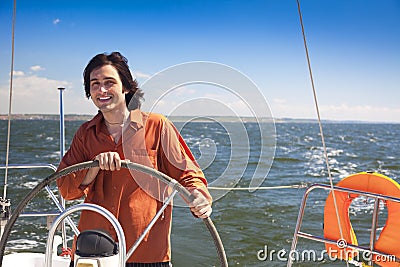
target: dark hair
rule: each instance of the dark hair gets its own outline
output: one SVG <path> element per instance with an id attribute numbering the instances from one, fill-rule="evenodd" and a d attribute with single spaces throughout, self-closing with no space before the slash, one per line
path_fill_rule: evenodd
<path id="1" fill-rule="evenodd" d="M 144 93 L 139 87 L 138 82 L 133 77 L 129 69 L 128 60 L 118 52 L 113 52 L 109 54 L 105 53 L 99 54 L 95 56 L 90 60 L 83 73 L 84 79 L 84 85 L 86 96 L 90 99 L 90 75 L 92 71 L 105 65 L 111 65 L 116 68 L 125 90 L 129 91 L 125 96 L 126 105 L 129 110 L 140 108 Z"/>

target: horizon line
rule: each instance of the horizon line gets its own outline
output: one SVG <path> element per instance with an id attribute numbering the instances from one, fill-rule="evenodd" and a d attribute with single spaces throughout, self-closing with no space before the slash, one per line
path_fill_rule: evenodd
<path id="1" fill-rule="evenodd" d="M 192 118 L 196 121 L 205 121 L 200 119 L 213 118 L 239 118 L 245 121 L 252 122 L 259 121 L 264 122 L 268 121 L 272 119 L 276 123 L 295 122 L 299 123 L 301 122 L 305 123 L 310 122 L 318 122 L 318 118 L 305 118 L 283 117 L 258 117 L 258 118 L 247 116 L 240 116 L 210 115 L 201 115 L 197 116 L 185 115 L 179 115 L 167 116 L 163 114 L 165 116 L 172 119 L 173 118 L 177 119 L 182 118 Z M 32 120 L 36 119 L 49 120 L 59 120 L 59 114 L 55 113 L 42 114 L 40 113 L 16 113 L 11 115 L 11 119 L 20 120 Z M 322 119 L 321 122 L 352 123 L 358 123 L 387 124 L 400 124 L 400 121 L 380 121 L 358 120 L 328 119 Z M 63 115 L 68 120 L 77 120 L 75 121 L 83 120 L 87 120 L 93 118 L 96 114 L 82 114 L 69 113 Z M 8 120 L 8 114 L 0 114 L 0 120 Z"/>

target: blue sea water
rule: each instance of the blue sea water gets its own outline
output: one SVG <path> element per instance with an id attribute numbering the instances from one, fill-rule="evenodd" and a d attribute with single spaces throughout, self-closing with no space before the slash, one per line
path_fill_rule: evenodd
<path id="1" fill-rule="evenodd" d="M 177 126 L 203 168 L 211 186 L 240 187 L 245 189 L 255 181 L 263 187 L 272 187 L 284 185 L 301 185 L 313 183 L 329 183 L 328 176 L 318 125 L 314 122 L 283 122 L 275 124 L 276 131 L 263 132 L 263 127 L 253 122 L 239 122 L 221 123 L 214 121 L 184 123 L 177 121 Z M 290 189 L 226 191 L 210 190 L 215 198 L 212 217 L 224 243 L 230 266 L 285 266 L 295 227 L 301 200 L 305 189 L 290 188 Z M 375 171 L 398 181 L 400 174 L 400 124 L 352 123 L 328 122 L 323 124 L 324 134 L 332 177 L 335 183 L 348 175 L 363 171 Z M 11 125 L 12 133 L 9 164 L 29 164 L 48 163 L 57 165 L 60 158 L 58 137 L 59 133 L 58 122 L 50 120 L 14 120 Z M 195 219 L 186 208 L 175 207 L 172 234 L 173 266 L 218 266 L 218 260 L 213 243 L 201 220 Z M 46 236 L 45 218 L 24 217 L 19 219 L 9 239 L 7 251 L 31 250 L 44 251 Z M 9 170 L 7 197 L 11 198 L 14 206 L 40 181 L 51 173 L 47 170 Z M 311 195 L 308 201 L 302 230 L 322 236 L 323 208 L 327 192 L 317 191 Z M 360 244 L 368 244 L 371 221 L 372 204 L 367 201 L 360 200 L 351 205 L 350 215 Z M 55 210 L 46 192 L 41 192 L 27 208 L 27 211 Z M 7 123 L 0 120 L 0 165 L 5 164 Z M 297 261 L 294 266 L 346 266 L 343 262 L 330 262 L 326 257 L 322 260 Z M 323 244 L 299 239 L 298 251 L 307 250 L 323 251 Z M 67 148 L 74 133 L 83 121 L 66 121 L 66 142 Z M 382 206 L 382 218 L 379 222 L 380 228 L 385 224 L 385 210 Z M 0 171 L 0 184 L 4 183 L 4 171 Z M 269 156 L 273 157 L 273 161 L 269 162 Z"/>

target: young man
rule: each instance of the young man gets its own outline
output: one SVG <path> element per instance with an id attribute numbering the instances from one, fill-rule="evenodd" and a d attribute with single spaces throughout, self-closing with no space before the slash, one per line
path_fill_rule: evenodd
<path id="1" fill-rule="evenodd" d="M 99 160 L 99 167 L 71 174 L 57 180 L 58 187 L 63 197 L 67 200 L 78 199 L 85 195 L 85 202 L 101 205 L 113 213 L 124 229 L 128 251 L 161 206 L 168 191 L 160 182 L 151 177 L 121 168 L 121 160 L 128 160 L 155 168 L 175 179 L 192 193 L 194 199 L 189 205 L 194 217 L 205 218 L 211 215 L 211 197 L 206 188 L 207 182 L 192 154 L 175 127 L 163 115 L 141 112 L 140 105 L 144 94 L 131 74 L 126 59 L 118 51 L 110 54 L 99 54 L 90 60 L 84 71 L 84 83 L 86 96 L 91 98 L 99 112 L 93 119 L 85 123 L 77 130 L 70 147 L 59 165 L 59 169 L 81 162 Z M 171 255 L 170 246 L 170 234 L 172 209 L 171 204 L 165 211 L 127 262 L 127 266 L 149 266 L 144 263 L 154 263 L 151 266 L 170 266 Z M 82 211 L 78 227 L 80 231 L 91 229 L 100 229 L 108 232 L 116 240 L 116 234 L 107 220 L 100 215 L 90 211 Z"/>

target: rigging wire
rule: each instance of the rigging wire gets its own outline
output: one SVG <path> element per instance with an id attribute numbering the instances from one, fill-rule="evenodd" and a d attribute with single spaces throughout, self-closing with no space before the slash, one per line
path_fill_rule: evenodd
<path id="1" fill-rule="evenodd" d="M 341 239 L 344 240 L 342 227 L 340 221 L 340 217 L 339 213 L 334 189 L 333 180 L 330 169 L 329 159 L 326 146 L 320 114 L 315 85 L 311 65 L 305 33 L 300 4 L 300 0 L 296 0 L 297 4 L 300 22 L 302 33 L 303 40 L 307 61 L 309 73 L 313 94 L 316 112 L 317 114 L 319 128 L 324 155 L 325 160 L 331 189 L 336 215 L 338 222 L 339 230 Z M 347 259 L 347 252 L 346 255 L 346 261 L 348 267 L 348 263 Z"/>
<path id="2" fill-rule="evenodd" d="M 233 191 L 248 191 L 263 190 L 267 190 L 286 189 L 299 189 L 308 187 L 308 184 L 303 183 L 305 184 L 291 185 L 272 186 L 258 187 L 215 187 L 209 186 L 206 188 L 210 190 Z"/>
<path id="3" fill-rule="evenodd" d="M 13 85 L 14 67 L 14 62 L 15 40 L 15 33 L 16 11 L 16 0 L 14 0 L 13 3 L 13 7 L 12 28 L 12 36 L 11 41 L 12 39 L 11 50 L 12 48 L 11 55 L 10 77 L 9 99 L 8 118 L 7 138 L 6 149 L 5 175 L 3 193 L 3 199 L 6 199 L 7 195 L 8 180 L 8 176 L 9 154 L 10 146 L 11 128 L 11 124 L 12 102 Z"/>

